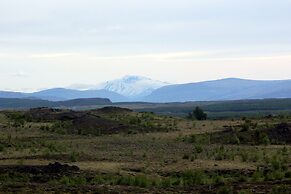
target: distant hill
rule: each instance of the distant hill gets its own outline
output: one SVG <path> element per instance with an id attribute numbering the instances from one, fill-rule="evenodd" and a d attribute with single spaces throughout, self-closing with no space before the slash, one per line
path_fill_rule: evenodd
<path id="1" fill-rule="evenodd" d="M 291 80 L 271 81 L 259 81 L 240 79 L 230 78 L 226 79 L 211 81 L 201 82 L 195 83 L 181 84 L 165 86 L 154 91 L 148 96 L 144 98 L 144 101 L 149 102 L 174 102 L 197 101 L 206 101 L 229 100 L 252 99 L 279 98 L 291 98 Z"/>
<path id="2" fill-rule="evenodd" d="M 67 107 L 69 108 L 77 106 L 87 106 L 106 105 L 111 105 L 112 103 L 109 99 L 103 98 L 82 99 L 77 99 L 65 101 L 52 101 L 36 99 L 14 98 L 0 98 L 0 109 L 25 109 L 43 107 L 47 107 L 51 108 L 58 107 Z"/>
<path id="3" fill-rule="evenodd" d="M 42 91 L 29 94 L 31 96 L 36 97 L 40 99 L 55 101 L 65 100 L 69 100 L 81 98 L 107 98 L 114 102 L 126 101 L 127 99 L 123 96 L 117 93 L 109 91 L 103 89 L 99 90 L 85 90 L 83 91 L 70 89 L 60 88 L 55 88 L 51 89 L 45 90 Z"/>
<path id="4" fill-rule="evenodd" d="M 56 102 L 59 106 L 69 107 L 80 106 L 86 106 L 103 105 L 111 105 L 112 103 L 109 99 L 105 98 L 87 98 L 89 99 L 84 98 L 82 99 L 76 99 L 64 101 Z"/>
<path id="5" fill-rule="evenodd" d="M 84 98 L 107 98 L 114 102 L 134 102 L 138 101 L 151 102 L 175 102 L 198 101 L 210 101 L 256 99 L 281 98 L 291 98 L 291 80 L 267 81 L 260 81 L 232 78 L 210 81 L 191 83 L 170 85 L 164 82 L 152 80 L 148 78 L 137 76 L 127 76 L 116 80 L 105 82 L 98 86 L 99 89 L 93 89 L 81 90 L 62 88 L 54 88 L 32 93 L 26 93 L 14 92 L 0 91 L 0 98 L 14 98 L 37 99 L 52 101 L 61 101 Z"/>
<path id="6" fill-rule="evenodd" d="M 178 115 L 187 116 L 189 112 L 191 112 L 198 106 L 208 113 L 229 113 L 230 117 L 234 112 L 233 116 L 238 113 L 254 112 L 257 114 L 264 112 L 268 114 L 276 113 L 289 112 L 291 111 L 291 97 L 286 99 L 270 99 L 248 100 L 241 100 L 219 101 L 207 101 L 185 102 L 159 103 L 117 103 L 113 104 L 118 106 L 126 108 L 130 108 L 136 111 L 145 112 L 152 112 L 160 114 Z"/>
<path id="7" fill-rule="evenodd" d="M 0 98 L 35 98 L 45 100 L 54 101 L 69 100 L 79 98 L 109 98 L 113 102 L 135 101 L 140 100 L 144 97 L 152 93 L 156 89 L 169 84 L 167 83 L 140 76 L 125 76 L 123 78 L 104 82 L 100 84 L 93 86 L 88 85 L 80 84 L 69 86 L 69 88 L 77 88 L 79 89 L 58 88 L 54 88 L 31 93 L 9 92 L 4 91 L 0 92 Z"/>
<path id="8" fill-rule="evenodd" d="M 0 92 L 0 98 L 22 98 L 26 97 L 26 95 L 22 93 L 18 92 L 1 91 Z"/>
<path id="9" fill-rule="evenodd" d="M 29 99 L 11 98 L 0 98 L 0 109 L 24 109 L 40 107 L 52 107 L 54 106 L 54 102 L 46 101 L 47 100 Z"/>
<path id="10" fill-rule="evenodd" d="M 0 91 L 0 98 L 16 98 L 35 99 L 53 101 L 62 101 L 75 99 L 84 98 L 107 98 L 114 102 L 120 102 L 127 101 L 127 98 L 117 93 L 105 90 L 83 90 L 85 91 L 76 90 L 61 88 L 52 88 L 54 89 L 50 89 L 32 93 L 9 92 L 4 91 Z"/>

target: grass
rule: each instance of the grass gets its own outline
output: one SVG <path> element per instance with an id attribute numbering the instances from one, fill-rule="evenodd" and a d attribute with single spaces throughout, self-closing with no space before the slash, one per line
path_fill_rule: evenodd
<path id="1" fill-rule="evenodd" d="M 273 142 L 259 145 L 245 144 L 240 140 L 240 142 L 229 143 L 227 139 L 222 139 L 214 142 L 213 135 L 230 128 L 239 131 L 246 122 L 250 127 L 242 133 L 253 131 L 280 123 L 281 119 L 251 119 L 251 124 L 241 119 L 234 119 L 198 121 L 192 121 L 175 117 L 159 116 L 147 113 L 130 113 L 128 116 L 109 114 L 102 116 L 108 118 L 139 125 L 150 122 L 154 125 L 161 124 L 162 129 L 169 125 L 168 131 L 155 131 L 148 133 L 139 132 L 130 134 L 126 133 L 112 134 L 98 136 L 63 133 L 58 133 L 46 129 L 48 125 L 50 129 L 55 124 L 43 122 L 26 122 L 24 126 L 14 127 L 8 125 L 7 118 L 0 116 L 0 168 L 4 165 L 44 165 L 54 161 L 76 165 L 82 169 L 78 175 L 65 175 L 61 177 L 53 178 L 48 182 L 61 186 L 72 186 L 78 188 L 89 185 L 94 186 L 106 185 L 110 187 L 121 186 L 128 186 L 149 189 L 154 188 L 165 192 L 170 188 L 186 190 L 190 185 L 199 192 L 206 191 L 211 186 L 215 186 L 214 192 L 225 193 L 237 189 L 233 185 L 239 182 L 246 185 L 241 187 L 241 193 L 250 191 L 247 183 L 261 184 L 267 181 L 278 181 L 291 180 L 291 170 L 288 165 L 291 161 L 291 145 L 280 145 Z M 5 183 L 18 182 L 32 182 L 30 175 L 22 174 L 18 180 L 15 175 L 7 174 L 0 172 L 0 180 Z M 274 185 L 279 187 L 273 189 L 268 187 L 268 192 L 281 192 L 281 185 Z M 291 118 L 287 118 L 287 122 L 291 122 Z M 223 187 L 214 185 L 227 185 Z"/>

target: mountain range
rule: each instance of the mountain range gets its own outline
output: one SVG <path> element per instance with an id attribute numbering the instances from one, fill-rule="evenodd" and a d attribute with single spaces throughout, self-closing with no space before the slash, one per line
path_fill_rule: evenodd
<path id="1" fill-rule="evenodd" d="M 108 91 L 115 92 L 124 96 L 130 99 L 135 100 L 141 99 L 146 96 L 150 95 L 153 91 L 157 89 L 170 84 L 168 83 L 156 80 L 152 80 L 152 79 L 140 76 L 125 76 L 123 78 L 105 82 L 98 85 L 97 88 L 102 89 L 104 89 Z"/>
<path id="2" fill-rule="evenodd" d="M 122 102 L 127 100 L 125 97 L 117 93 L 101 89 L 102 90 L 83 90 L 85 91 L 62 88 L 54 88 L 52 89 L 44 90 L 37 92 L 30 93 L 10 92 L 4 91 L 0 91 L 0 98 L 13 98 L 32 99 L 36 99 L 52 101 L 62 101 L 75 99 L 84 98 L 107 98 L 115 102 Z"/>
<path id="3" fill-rule="evenodd" d="M 197 101 L 206 101 L 229 100 L 252 99 L 281 98 L 291 98 L 291 80 L 266 81 L 262 81 L 250 80 L 233 78 L 224 79 L 218 80 L 184 84 L 171 85 L 160 88 L 154 91 L 148 96 L 143 100 L 150 102 L 174 102 Z"/>
<path id="4" fill-rule="evenodd" d="M 234 100 L 247 99 L 283 98 L 291 98 L 291 80 L 261 81 L 232 78 L 194 83 L 178 84 L 170 84 L 165 82 L 153 80 L 145 77 L 137 76 L 126 76 L 122 78 L 105 82 L 89 88 L 81 90 L 64 88 L 54 88 L 37 92 L 29 93 L 14 92 L 0 91 L 0 98 L 12 98 L 33 99 L 37 99 L 53 101 L 62 101 L 83 98 L 107 98 L 114 102 L 136 101 L 153 102 L 175 102 L 198 101 Z"/>

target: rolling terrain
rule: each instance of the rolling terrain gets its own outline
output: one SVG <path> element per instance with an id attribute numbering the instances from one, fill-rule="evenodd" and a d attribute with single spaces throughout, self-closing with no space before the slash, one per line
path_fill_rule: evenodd
<path id="1" fill-rule="evenodd" d="M 85 98 L 83 99 L 90 98 L 108 98 L 113 101 L 118 102 L 122 102 L 127 100 L 127 98 L 117 93 L 105 90 L 84 90 L 86 91 L 77 90 L 62 88 L 52 88 L 54 89 L 43 90 L 38 92 L 28 93 L 12 92 L 0 91 L 0 98 L 12 98 L 17 99 L 15 98 L 28 99 L 34 99 L 52 101 L 62 101 Z"/>
<path id="2" fill-rule="evenodd" d="M 220 101 L 206 101 L 194 102 L 158 103 L 136 102 L 124 102 L 116 103 L 112 102 L 108 99 L 92 98 L 94 99 L 78 99 L 63 101 L 52 101 L 33 99 L 24 99 L 0 98 L 0 110 L 9 109 L 17 110 L 18 109 L 26 110 L 32 108 L 42 107 L 57 108 L 63 108 L 77 110 L 87 110 L 105 107 L 106 106 L 115 106 L 132 109 L 137 112 L 151 112 L 162 115 L 167 115 L 185 117 L 197 106 L 199 106 L 205 110 L 211 118 L 235 117 L 254 116 L 264 116 L 282 114 L 291 114 L 291 99 L 273 99 L 251 100 Z"/>
<path id="3" fill-rule="evenodd" d="M 35 99 L 17 98 L 0 98 L 0 109 L 26 109 L 42 107 L 51 107 L 49 108 L 58 107 L 65 107 L 70 108 L 87 106 L 108 105 L 112 104 L 112 103 L 109 99 L 103 98 L 80 99 L 76 99 L 64 101 L 52 101 Z"/>
<path id="4" fill-rule="evenodd" d="M 23 98 L 38 99 L 54 101 L 61 101 L 79 98 L 108 98 L 113 102 L 138 102 L 136 101 L 163 103 L 172 102 L 203 101 L 216 101 L 235 100 L 254 99 L 285 98 L 291 98 L 291 80 L 267 81 L 261 81 L 241 79 L 232 78 L 202 82 L 181 84 L 171 84 L 164 82 L 152 80 L 148 78 L 137 76 L 127 76 L 120 79 L 105 82 L 95 86 L 81 90 L 62 88 L 54 88 L 36 92 L 30 93 L 0 91 L 0 98 Z"/>
<path id="5" fill-rule="evenodd" d="M 145 97 L 144 101 L 151 102 L 175 102 L 198 101 L 237 100 L 246 99 L 255 99 L 278 98 L 291 98 L 291 80 L 273 81 L 258 81 L 230 78 L 228 79 L 217 80 L 211 81 L 201 82 L 175 85 L 171 85 L 160 88 L 152 92 L 149 96 Z"/>
<path id="6" fill-rule="evenodd" d="M 290 142 L 291 120 L 290 116 L 279 116 L 237 119 L 195 120 L 169 116 L 161 116 L 150 113 L 135 112 L 129 109 L 114 107 L 104 107 L 104 108 L 85 111 L 76 111 L 60 109 L 40 108 L 23 111 L 0 111 L 0 193 L 137 193 L 206 193 L 210 194 L 253 193 L 288 193 L 291 188 L 291 149 Z"/>

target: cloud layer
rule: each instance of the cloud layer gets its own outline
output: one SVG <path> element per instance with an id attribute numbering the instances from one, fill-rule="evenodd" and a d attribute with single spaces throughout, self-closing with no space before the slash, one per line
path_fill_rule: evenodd
<path id="1" fill-rule="evenodd" d="M 291 46 L 291 0 L 278 1 L 274 0 L 240 0 L 236 1 L 226 0 L 151 0 L 144 1 L 128 0 L 78 0 L 74 1 L 64 0 L 60 1 L 54 0 L 2 0 L 0 4 L 0 89 L 42 88 L 68 85 L 76 83 L 93 84 L 109 79 L 113 79 L 126 74 L 136 74 L 148 76 L 170 82 L 182 82 L 195 81 L 228 77 L 240 77 L 256 79 L 282 79 L 291 78 L 287 72 L 291 70 L 290 64 Z M 30 76 L 19 76 L 24 73 Z"/>

